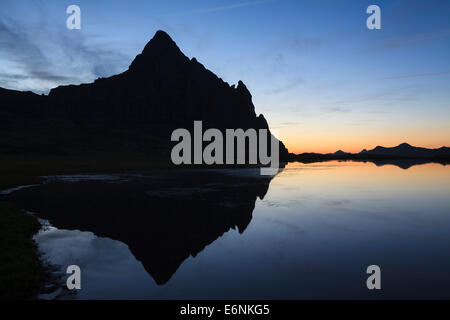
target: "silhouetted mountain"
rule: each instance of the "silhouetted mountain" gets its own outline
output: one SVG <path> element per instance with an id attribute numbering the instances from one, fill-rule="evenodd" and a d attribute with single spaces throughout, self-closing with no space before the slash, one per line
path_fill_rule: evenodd
<path id="1" fill-rule="evenodd" d="M 444 156 L 450 156 L 450 148 L 446 147 L 442 147 L 437 149 L 429 149 L 420 147 L 416 147 L 412 146 L 407 143 L 403 143 L 395 147 L 386 147 L 378 146 L 373 149 L 368 151 L 364 149 L 360 154 L 369 155 L 374 155 L 393 156 L 397 157 L 420 158 L 428 158 Z"/>
<path id="2" fill-rule="evenodd" d="M 168 155 L 170 148 L 170 133 L 177 128 L 192 128 L 194 120 L 202 120 L 204 129 L 211 128 L 243 128 L 268 129 L 268 124 L 263 115 L 256 116 L 251 94 L 243 82 L 239 81 L 237 87 L 231 86 L 207 69 L 194 58 L 190 59 L 184 55 L 173 40 L 164 31 L 158 31 L 125 72 L 108 78 L 101 78 L 89 84 L 61 86 L 51 90 L 48 96 L 40 96 L 32 93 L 0 89 L 0 152 L 45 152 L 60 153 L 119 152 L 123 153 Z M 281 157 L 287 157 L 287 148 L 280 144 Z"/>
<path id="3" fill-rule="evenodd" d="M 214 170 L 182 170 L 154 171 L 151 175 L 125 176 L 123 181 L 107 182 L 98 180 L 75 182 L 52 180 L 40 186 L 20 190 L 2 197 L 48 220 L 55 226 L 61 229 L 88 231 L 93 232 L 97 235 L 121 241 L 128 245 L 131 251 L 158 284 L 164 284 L 170 279 L 185 259 L 190 256 L 194 257 L 215 240 L 231 229 L 237 228 L 240 233 L 244 232 L 251 220 L 257 198 L 263 199 L 268 189 L 272 177 L 259 175 L 259 169 L 249 169 L 248 175 L 237 176 Z"/>
<path id="4" fill-rule="evenodd" d="M 351 154 L 346 152 L 345 152 L 341 150 L 339 150 L 335 152 L 334 155 L 346 155 Z"/>

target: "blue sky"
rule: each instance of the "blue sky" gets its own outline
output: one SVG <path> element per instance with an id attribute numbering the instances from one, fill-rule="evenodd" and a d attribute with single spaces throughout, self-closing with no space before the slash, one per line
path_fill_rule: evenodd
<path id="1" fill-rule="evenodd" d="M 257 113 L 263 113 L 273 129 L 277 129 L 290 150 L 297 152 L 317 151 L 330 152 L 339 149 L 354 151 L 379 145 L 393 145 L 406 141 L 412 144 L 434 147 L 450 144 L 450 1 L 440 0 L 431 1 L 269 0 L 115 1 L 92 0 L 86 1 L 2 1 L 0 7 L 0 87 L 46 93 L 51 88 L 61 84 L 89 82 L 100 76 L 109 76 L 125 70 L 158 29 L 166 30 L 188 57 L 194 57 L 231 85 L 242 79 L 252 93 Z M 366 8 L 373 3 L 381 7 L 382 30 L 368 30 L 366 26 Z M 66 29 L 66 8 L 73 3 L 81 7 L 81 30 Z"/>

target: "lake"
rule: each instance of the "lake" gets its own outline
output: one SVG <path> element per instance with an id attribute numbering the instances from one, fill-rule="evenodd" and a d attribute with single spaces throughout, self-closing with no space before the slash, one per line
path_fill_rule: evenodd
<path id="1" fill-rule="evenodd" d="M 260 176 L 258 169 L 194 170 L 157 170 L 150 172 L 129 174 L 50 176 L 45 184 L 17 190 L 5 196 L 9 200 L 20 204 L 39 217 L 46 226 L 35 238 L 46 259 L 64 272 L 68 265 L 79 265 L 82 272 L 82 288 L 73 297 L 77 299 L 381 299 L 450 298 L 450 166 L 429 163 L 403 168 L 393 165 L 376 165 L 372 163 L 332 161 L 312 164 L 290 163 L 274 177 Z M 378 265 L 381 270 L 381 290 L 367 290 L 368 265 Z"/>

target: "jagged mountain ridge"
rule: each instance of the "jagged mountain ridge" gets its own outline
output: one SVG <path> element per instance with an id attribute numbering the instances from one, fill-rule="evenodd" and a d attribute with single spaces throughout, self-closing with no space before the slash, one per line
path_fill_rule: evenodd
<path id="1" fill-rule="evenodd" d="M 41 96 L 28 92 L 22 92 L 0 89 L 0 120 L 5 134 L 0 140 L 0 151 L 6 152 L 37 151 L 52 151 L 84 153 L 94 151 L 167 154 L 170 140 L 170 133 L 176 128 L 191 128 L 194 120 L 202 120 L 205 128 L 212 127 L 221 129 L 230 128 L 268 128 L 267 122 L 262 115 L 256 116 L 251 94 L 241 80 L 236 87 L 231 86 L 207 69 L 194 58 L 190 59 L 184 55 L 168 34 L 163 31 L 158 31 L 145 47 L 141 54 L 137 55 L 127 71 L 108 78 L 101 78 L 88 84 L 61 86 L 51 90 L 48 96 Z M 287 150 L 281 142 L 280 149 L 282 155 L 287 155 Z"/>

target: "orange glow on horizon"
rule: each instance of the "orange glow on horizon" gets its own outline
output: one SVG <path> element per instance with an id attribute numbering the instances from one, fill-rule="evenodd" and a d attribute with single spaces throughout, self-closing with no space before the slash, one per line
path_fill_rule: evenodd
<path id="1" fill-rule="evenodd" d="M 430 137 L 412 137 L 408 138 L 396 137 L 381 137 L 366 138 L 355 136 L 341 139 L 337 139 L 336 136 L 329 139 L 321 136 L 312 137 L 312 136 L 307 139 L 303 140 L 291 135 L 286 135 L 280 134 L 281 142 L 282 140 L 289 152 L 297 154 L 302 153 L 333 153 L 339 150 L 351 153 L 358 153 L 365 149 L 370 150 L 378 146 L 389 147 L 395 147 L 402 143 L 407 143 L 413 146 L 434 149 L 444 147 L 450 147 L 450 135 L 436 138 Z"/>
<path id="2" fill-rule="evenodd" d="M 394 147 L 406 142 L 413 146 L 434 149 L 444 147 L 450 147 L 450 128 L 448 121 L 450 114 L 444 112 L 439 114 L 424 113 L 419 115 L 399 115 L 393 113 L 382 117 L 375 115 L 337 115 L 330 116 L 322 115 L 306 118 L 298 123 L 294 121 L 297 115 L 292 115 L 292 122 L 287 118 L 274 116 L 269 126 L 281 140 L 291 153 L 333 153 L 339 150 L 350 153 L 360 153 L 363 149 L 370 150 L 378 146 L 389 147 Z"/>

